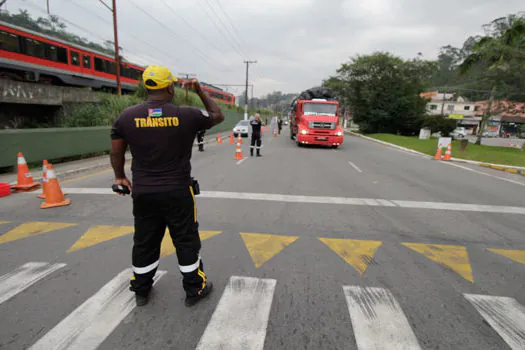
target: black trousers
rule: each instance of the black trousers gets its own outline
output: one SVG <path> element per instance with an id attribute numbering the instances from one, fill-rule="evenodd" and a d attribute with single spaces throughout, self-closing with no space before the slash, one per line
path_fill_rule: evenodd
<path id="1" fill-rule="evenodd" d="M 253 155 L 253 152 L 254 148 L 257 150 L 257 154 L 260 154 L 261 144 L 262 144 L 261 137 L 261 133 L 259 132 L 252 132 L 251 143 L 250 150 L 250 154 Z"/>
<path id="2" fill-rule="evenodd" d="M 199 132 L 197 133 L 197 137 L 198 147 L 199 151 L 203 151 L 204 149 L 204 137 L 205 133 L 203 132 Z"/>
<path id="3" fill-rule="evenodd" d="M 183 276 L 183 286 L 188 296 L 196 295 L 206 284 L 206 276 L 203 271 L 203 265 L 199 255 L 201 245 L 196 214 L 196 204 L 192 189 L 188 186 L 188 190 L 159 193 L 133 194 L 133 212 L 135 224 L 134 243 L 132 254 L 132 262 L 134 274 L 130 283 L 130 290 L 142 295 L 147 295 L 152 287 L 153 279 L 159 265 L 161 243 L 167 227 L 176 251 L 180 270 Z"/>

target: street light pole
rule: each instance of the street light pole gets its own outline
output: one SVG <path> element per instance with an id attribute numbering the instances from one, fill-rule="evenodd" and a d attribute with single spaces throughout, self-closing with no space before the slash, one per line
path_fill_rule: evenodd
<path id="1" fill-rule="evenodd" d="M 255 61 L 244 61 L 244 62 L 246 65 L 246 75 L 245 94 L 245 103 L 244 120 L 247 120 L 248 118 L 248 87 L 249 65 L 251 63 L 257 63 L 256 59 Z"/>

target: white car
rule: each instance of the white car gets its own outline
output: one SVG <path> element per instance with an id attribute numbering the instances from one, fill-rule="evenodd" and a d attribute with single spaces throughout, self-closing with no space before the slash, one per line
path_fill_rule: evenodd
<path id="1" fill-rule="evenodd" d="M 235 137 L 237 137 L 240 133 L 241 137 L 248 137 L 249 133 L 249 127 L 250 129 L 249 121 L 247 120 L 242 120 L 238 122 L 233 129 L 234 138 Z"/>
<path id="2" fill-rule="evenodd" d="M 458 140 L 464 139 L 468 136 L 464 127 L 458 127 L 449 134 L 453 139 L 460 139 Z"/>

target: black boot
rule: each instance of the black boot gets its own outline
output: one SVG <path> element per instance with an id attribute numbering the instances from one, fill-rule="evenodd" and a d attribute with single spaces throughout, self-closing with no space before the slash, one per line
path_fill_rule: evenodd
<path id="1" fill-rule="evenodd" d="M 136 292 L 135 297 L 137 307 L 141 307 L 147 305 L 149 301 L 149 294 L 144 295 L 138 294 Z"/>
<path id="2" fill-rule="evenodd" d="M 197 292 L 197 294 L 193 295 L 187 295 L 185 301 L 185 305 L 188 307 L 194 306 L 196 304 L 200 301 L 205 298 L 212 292 L 213 288 L 213 284 L 210 282 L 208 282 L 205 287 Z"/>
<path id="3" fill-rule="evenodd" d="M 250 156 L 253 156 L 253 149 L 250 149 Z"/>
<path id="4" fill-rule="evenodd" d="M 257 152 L 256 156 L 258 157 L 262 157 L 261 153 L 260 155 L 260 150 L 257 150 Z"/>

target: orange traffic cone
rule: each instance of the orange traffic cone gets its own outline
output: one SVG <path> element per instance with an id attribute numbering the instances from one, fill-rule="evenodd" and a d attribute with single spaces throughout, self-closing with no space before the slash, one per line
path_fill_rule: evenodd
<path id="1" fill-rule="evenodd" d="M 47 185 L 47 170 L 48 162 L 47 160 L 43 160 L 43 168 L 42 173 L 43 171 L 42 180 L 42 189 L 43 187 L 42 193 L 37 196 L 39 198 L 43 199 L 47 198 L 45 197 Z"/>
<path id="2" fill-rule="evenodd" d="M 443 159 L 445 161 L 450 161 L 451 159 L 451 151 L 452 153 L 451 147 L 451 143 L 449 143 Z"/>
<path id="3" fill-rule="evenodd" d="M 51 164 L 48 164 L 47 169 L 47 186 L 45 196 L 45 201 L 41 205 L 42 209 L 55 207 L 66 206 L 70 204 L 71 200 L 65 198 L 57 179 L 56 174 Z"/>
<path id="4" fill-rule="evenodd" d="M 17 162 L 18 172 L 17 184 L 11 187 L 18 191 L 30 191 L 36 189 L 40 185 L 34 181 L 32 175 L 30 172 L 23 154 L 19 151 L 18 156 Z"/>
<path id="5" fill-rule="evenodd" d="M 240 160 L 244 159 L 243 155 L 242 154 L 242 150 L 240 142 L 238 142 L 236 146 L 236 150 L 234 160 Z"/>
<path id="6" fill-rule="evenodd" d="M 217 138 L 217 144 L 222 144 L 222 139 L 219 131 Z"/>
<path id="7" fill-rule="evenodd" d="M 434 158 L 436 160 L 441 160 L 442 158 L 442 151 L 441 147 L 439 147 Z"/>
<path id="8" fill-rule="evenodd" d="M 273 136 L 276 137 L 277 137 L 277 131 L 278 130 L 274 129 Z"/>
<path id="9" fill-rule="evenodd" d="M 232 131 L 230 134 L 230 139 L 229 143 L 231 144 L 235 144 L 235 142 L 234 137 Z"/>
<path id="10" fill-rule="evenodd" d="M 242 138 L 240 132 L 238 135 L 238 143 L 241 144 L 242 144 Z"/>

